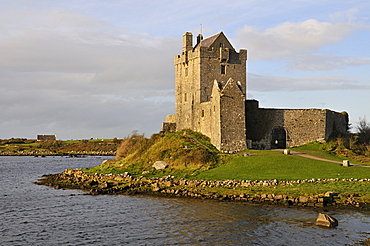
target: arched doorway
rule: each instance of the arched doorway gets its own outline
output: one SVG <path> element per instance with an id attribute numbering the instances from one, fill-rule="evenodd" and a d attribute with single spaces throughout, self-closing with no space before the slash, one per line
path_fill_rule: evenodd
<path id="1" fill-rule="evenodd" d="M 279 128 L 274 128 L 271 133 L 271 148 L 274 149 L 285 149 L 286 147 L 286 132 L 284 128 L 282 127 L 277 127 Z"/>

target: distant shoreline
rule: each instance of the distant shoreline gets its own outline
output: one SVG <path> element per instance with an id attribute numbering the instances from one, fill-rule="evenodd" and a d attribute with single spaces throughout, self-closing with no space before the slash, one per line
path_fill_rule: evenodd
<path id="1" fill-rule="evenodd" d="M 97 152 L 95 153 L 79 153 L 75 154 L 69 153 L 44 153 L 40 154 L 24 153 L 16 153 L 12 154 L 8 153 L 0 153 L 0 156 L 24 156 L 43 157 L 52 156 L 69 157 L 82 158 L 88 156 L 115 156 L 115 153 L 105 152 Z"/>

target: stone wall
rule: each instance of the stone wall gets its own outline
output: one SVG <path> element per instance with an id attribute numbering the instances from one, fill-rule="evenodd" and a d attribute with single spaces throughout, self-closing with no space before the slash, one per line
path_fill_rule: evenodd
<path id="1" fill-rule="evenodd" d="M 239 83 L 230 79 L 221 91 L 220 106 L 221 137 L 221 145 L 220 150 L 224 152 L 231 153 L 242 150 L 246 149 L 246 145 L 245 112 L 245 97 Z"/>
<path id="2" fill-rule="evenodd" d="M 329 140 L 330 136 L 335 133 L 340 133 L 345 134 L 347 130 L 348 120 L 348 115 L 343 113 L 339 113 L 326 109 L 266 109 L 258 107 L 258 101 L 254 100 L 248 100 L 246 104 L 247 130 L 247 139 L 251 139 L 256 148 L 267 149 L 274 147 L 274 144 L 277 139 L 273 138 L 272 134 L 275 129 L 282 129 L 285 133 L 285 147 L 292 147 L 302 145 L 309 142 L 316 141 L 325 141 Z"/>

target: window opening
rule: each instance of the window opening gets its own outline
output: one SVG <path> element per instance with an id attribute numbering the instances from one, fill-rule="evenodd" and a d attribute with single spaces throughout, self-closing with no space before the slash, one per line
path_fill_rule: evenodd
<path id="1" fill-rule="evenodd" d="M 225 65 L 221 65 L 221 74 L 226 74 L 226 66 Z"/>

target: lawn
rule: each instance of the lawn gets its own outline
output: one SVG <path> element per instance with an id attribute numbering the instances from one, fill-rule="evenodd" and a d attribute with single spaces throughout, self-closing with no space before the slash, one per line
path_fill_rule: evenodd
<path id="1" fill-rule="evenodd" d="M 275 179 L 282 180 L 297 180 L 317 178 L 323 179 L 336 178 L 355 178 L 359 179 L 366 178 L 370 178 L 370 168 L 353 166 L 351 167 L 344 167 L 339 164 L 316 160 L 306 158 L 294 155 L 285 155 L 280 152 L 264 150 L 266 151 L 250 151 L 251 155 L 246 157 L 241 155 L 228 157 L 224 164 L 212 169 L 203 172 L 197 175 L 196 178 L 201 179 L 210 179 L 215 180 L 234 179 L 257 180 Z"/>
<path id="2" fill-rule="evenodd" d="M 325 143 L 313 142 L 308 144 L 306 144 L 298 147 L 290 148 L 294 151 L 300 152 L 306 154 L 318 157 L 336 161 L 350 160 L 351 163 L 367 165 L 370 165 L 370 163 L 364 163 L 348 158 L 349 157 L 338 156 L 333 152 L 329 152 L 322 149 L 326 149 L 325 148 L 332 143 Z"/>

